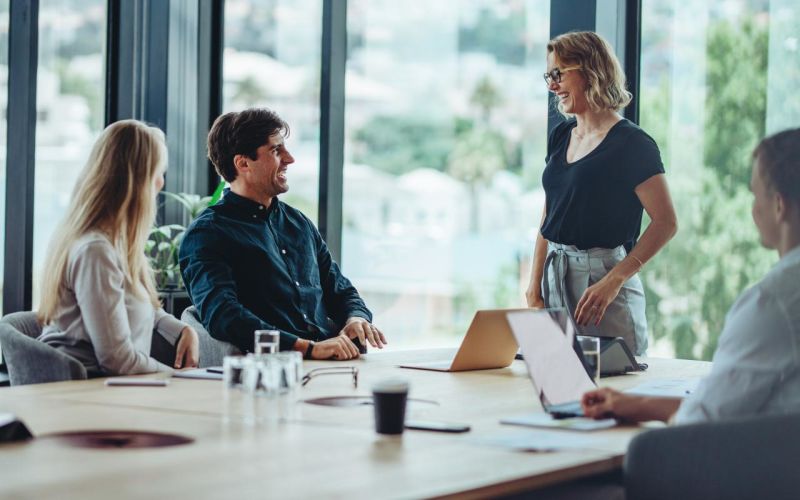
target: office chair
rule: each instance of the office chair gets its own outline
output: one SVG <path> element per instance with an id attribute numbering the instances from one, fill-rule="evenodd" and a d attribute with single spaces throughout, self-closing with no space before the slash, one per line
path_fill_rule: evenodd
<path id="1" fill-rule="evenodd" d="M 746 418 L 727 421 L 678 426 L 645 432 L 637 436 L 630 444 L 624 463 L 624 477 L 627 500 L 666 500 L 670 499 L 691 500 L 740 500 L 760 498 L 779 499 L 797 498 L 797 456 L 800 439 L 800 413 Z"/>
<path id="2" fill-rule="evenodd" d="M 0 343 L 4 360 L 8 371 L 11 386 L 71 380 L 79 380 L 88 378 L 85 367 L 76 359 L 36 339 L 42 330 L 37 322 L 35 313 L 26 311 L 9 314 L 0 319 Z"/>
<path id="3" fill-rule="evenodd" d="M 183 312 L 180 320 L 189 325 L 198 333 L 199 341 L 199 367 L 222 366 L 224 356 L 242 354 L 240 350 L 232 344 L 222 341 L 216 339 L 211 336 L 200 321 L 196 308 L 193 306 L 189 306 Z"/>

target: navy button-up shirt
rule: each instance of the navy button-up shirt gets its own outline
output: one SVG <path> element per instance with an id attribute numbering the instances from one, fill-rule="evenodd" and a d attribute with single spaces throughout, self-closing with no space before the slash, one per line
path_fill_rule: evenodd
<path id="1" fill-rule="evenodd" d="M 291 350 L 298 338 L 320 341 L 337 335 L 349 317 L 356 316 L 372 321 L 372 315 L 349 280 L 342 275 L 320 234 L 312 222 L 299 211 L 274 198 L 269 208 L 226 189 L 225 197 L 217 204 L 205 210 L 187 229 L 178 255 L 184 282 L 204 326 L 214 338 L 234 344 L 242 351 L 252 351 L 254 343 L 253 332 L 258 329 L 275 329 L 281 331 L 280 350 Z"/>

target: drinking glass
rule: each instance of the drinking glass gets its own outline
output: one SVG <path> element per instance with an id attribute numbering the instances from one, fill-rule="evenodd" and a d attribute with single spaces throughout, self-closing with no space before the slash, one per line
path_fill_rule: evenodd
<path id="1" fill-rule="evenodd" d="M 254 330 L 254 352 L 256 355 L 277 353 L 279 346 L 280 332 L 277 330 Z"/>
<path id="2" fill-rule="evenodd" d="M 599 337 L 589 336 L 578 336 L 577 338 L 585 359 L 588 365 L 593 380 L 599 379 L 600 375 L 600 341 Z"/>

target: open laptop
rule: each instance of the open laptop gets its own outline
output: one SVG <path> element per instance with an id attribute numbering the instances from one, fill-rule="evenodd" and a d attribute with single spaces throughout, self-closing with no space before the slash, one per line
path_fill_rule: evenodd
<path id="1" fill-rule="evenodd" d="M 580 400 L 585 392 L 597 388 L 588 373 L 579 345 L 575 340 L 576 331 L 572 322 L 564 319 L 569 314 L 555 310 L 527 310 L 507 312 L 507 317 L 512 333 L 521 349 L 530 379 L 545 411 L 556 418 L 583 416 Z"/>
<path id="2" fill-rule="evenodd" d="M 511 331 L 507 317 L 508 312 L 522 311 L 526 309 L 502 309 L 500 310 L 480 310 L 476 312 L 458 351 L 453 359 L 400 365 L 401 368 L 406 368 L 450 372 L 503 368 L 509 366 L 513 361 L 518 348 L 517 343 Z"/>

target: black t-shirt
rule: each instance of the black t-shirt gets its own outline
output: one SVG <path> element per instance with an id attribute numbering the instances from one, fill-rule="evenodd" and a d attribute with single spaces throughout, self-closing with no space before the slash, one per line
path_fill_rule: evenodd
<path id="1" fill-rule="evenodd" d="M 577 246 L 580 250 L 596 247 L 613 248 L 623 244 L 629 252 L 639 237 L 643 208 L 634 190 L 640 184 L 654 175 L 665 172 L 659 150 L 654 140 L 635 124 L 623 118 L 611 128 L 601 143 L 586 156 L 572 163 L 567 164 L 566 153 L 576 120 L 569 120 L 558 125 L 550 134 L 545 169 L 541 178 L 546 194 L 546 217 L 540 233 L 549 241 Z"/>

